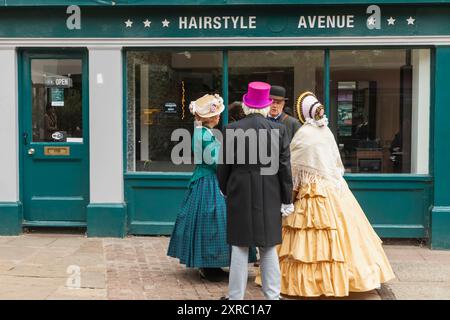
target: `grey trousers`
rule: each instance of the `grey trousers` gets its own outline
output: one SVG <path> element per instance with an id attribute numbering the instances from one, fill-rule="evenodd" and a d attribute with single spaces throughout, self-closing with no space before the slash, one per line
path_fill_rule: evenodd
<path id="1" fill-rule="evenodd" d="M 278 300 L 280 297 L 281 278 L 279 265 L 279 261 L 275 246 L 271 247 L 259 247 L 261 276 L 263 292 L 266 299 L 273 300 Z M 245 294 L 248 277 L 248 267 L 249 247 L 242 247 L 232 246 L 231 260 L 229 278 L 229 300 L 243 300 Z"/>

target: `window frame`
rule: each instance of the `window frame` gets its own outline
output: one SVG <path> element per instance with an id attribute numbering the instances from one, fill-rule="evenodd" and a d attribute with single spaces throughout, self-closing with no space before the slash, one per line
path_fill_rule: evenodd
<path id="1" fill-rule="evenodd" d="M 127 171 L 128 163 L 127 155 L 128 145 L 128 137 L 127 133 L 128 127 L 127 106 L 128 102 L 127 53 L 132 51 L 188 50 L 195 51 L 221 51 L 223 59 L 222 66 L 222 96 L 224 100 L 225 108 L 222 119 L 222 126 L 228 124 L 228 84 L 229 70 L 228 66 L 229 56 L 229 51 L 256 51 L 273 50 L 273 46 L 224 47 L 201 47 L 197 46 L 179 47 L 156 47 L 122 47 L 123 106 L 123 169 L 124 177 L 136 178 L 177 179 L 188 179 L 192 174 L 192 172 L 167 172 Z M 286 46 L 274 49 L 276 50 L 310 50 L 323 51 L 324 63 L 324 77 L 323 82 L 325 111 L 328 117 L 330 113 L 330 51 L 335 50 L 375 50 L 402 49 L 404 50 L 425 49 L 429 50 L 429 62 L 430 87 L 428 101 L 429 110 L 427 111 L 429 116 L 427 126 L 429 134 L 428 145 L 428 169 L 426 173 L 345 173 L 345 177 L 358 180 L 375 179 L 385 178 L 388 180 L 395 178 L 404 179 L 410 177 L 428 177 L 433 173 L 432 133 L 431 131 L 433 119 L 433 109 L 432 90 L 431 86 L 433 82 L 435 59 L 435 46 L 402 46 L 398 45 L 390 46 L 364 46 L 350 45 L 348 46 L 332 46 L 328 47 L 318 46 Z M 413 161 L 411 152 L 411 163 Z"/>

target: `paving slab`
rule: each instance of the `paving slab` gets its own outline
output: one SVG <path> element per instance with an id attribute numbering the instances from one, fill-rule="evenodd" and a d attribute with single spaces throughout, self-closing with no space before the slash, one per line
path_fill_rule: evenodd
<path id="1" fill-rule="evenodd" d="M 17 238 L 18 237 L 0 237 L 0 245 L 6 244 Z"/>
<path id="2" fill-rule="evenodd" d="M 0 261 L 0 275 L 3 274 L 11 269 L 16 266 L 16 264 L 12 262 L 6 261 Z"/>
<path id="3" fill-rule="evenodd" d="M 62 264 L 63 260 L 73 255 L 77 249 L 73 247 L 61 248 L 63 247 L 53 248 L 47 248 L 49 247 L 40 249 L 33 254 L 23 260 L 23 263 L 27 264 L 46 265 Z"/>
<path id="4" fill-rule="evenodd" d="M 104 257 L 101 253 L 89 254 L 83 254 L 73 253 L 75 254 L 62 258 L 59 260 L 60 264 L 68 266 L 72 265 L 76 265 L 81 267 L 86 266 L 90 266 L 94 267 L 95 266 L 100 267 L 105 265 Z"/>
<path id="5" fill-rule="evenodd" d="M 106 270 L 96 271 L 98 272 L 89 271 L 85 271 L 81 270 L 80 274 L 81 280 L 81 288 L 92 289 L 106 289 L 107 285 L 106 284 Z"/>
<path id="6" fill-rule="evenodd" d="M 88 239 L 86 240 L 80 244 L 79 248 L 74 252 L 77 254 L 91 254 L 96 253 L 103 254 L 103 244 L 101 240 L 96 240 Z"/>
<path id="7" fill-rule="evenodd" d="M 449 251 L 435 250 L 430 250 L 424 249 L 419 251 L 420 255 L 425 259 L 423 260 L 433 263 L 440 263 L 449 264 L 450 266 L 450 253 Z"/>
<path id="8" fill-rule="evenodd" d="M 394 293 L 397 300 L 450 300 L 450 285 L 448 282 L 444 283 L 415 282 L 403 282 L 401 283 L 397 283 L 390 285 L 390 287 Z"/>
<path id="9" fill-rule="evenodd" d="M 0 261 L 8 261 L 13 262 L 11 261 L 19 262 L 35 254 L 38 250 L 38 248 L 25 247 L 17 246 L 2 246 L 4 245 L 0 246 Z"/>
<path id="10" fill-rule="evenodd" d="M 450 264 L 436 263 L 432 263 L 428 261 L 423 262 L 407 263 L 392 262 L 391 263 L 399 282 L 450 282 Z M 393 282 L 392 285 L 393 285 L 397 282 Z"/>
<path id="11" fill-rule="evenodd" d="M 385 246 L 384 249 L 386 254 L 389 258 L 390 263 L 391 262 L 408 262 L 425 261 L 420 249 L 416 247 L 410 248 L 411 247 L 403 248 L 402 248 L 398 246 Z"/>
<path id="12" fill-rule="evenodd" d="M 67 270 L 67 266 L 43 265 L 24 264 L 20 264 L 15 266 L 2 274 L 13 277 L 30 277 L 51 278 L 67 278 L 68 276 Z"/>
<path id="13" fill-rule="evenodd" d="M 46 299 L 51 300 L 105 300 L 107 297 L 107 293 L 106 289 L 90 289 L 86 288 L 74 289 L 66 287 L 60 287 L 55 291 L 48 295 Z"/>
<path id="14" fill-rule="evenodd" d="M 7 243 L 9 246 L 22 247 L 40 248 L 45 247 L 56 241 L 57 238 L 44 236 L 34 236 L 24 235 L 23 237 L 19 237 L 15 239 L 14 239 Z"/>
<path id="15" fill-rule="evenodd" d="M 31 277 L 33 276 L 21 277 L 0 275 L 0 299 L 13 299 L 36 300 L 40 300 L 45 299 L 60 286 L 64 285 L 64 279 L 53 278 Z"/>
<path id="16" fill-rule="evenodd" d="M 64 248 L 73 247 L 78 248 L 86 241 L 86 237 L 77 237 L 71 236 L 73 237 L 69 237 L 65 236 L 67 237 L 58 238 L 53 242 L 49 244 L 48 248 Z"/>

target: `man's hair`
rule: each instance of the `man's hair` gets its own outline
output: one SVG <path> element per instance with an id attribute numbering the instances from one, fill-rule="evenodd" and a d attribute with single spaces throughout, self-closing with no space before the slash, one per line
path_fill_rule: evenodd
<path id="1" fill-rule="evenodd" d="M 270 110 L 270 105 L 264 108 L 259 109 L 251 108 L 250 108 L 243 103 L 242 104 L 242 108 L 246 116 L 250 114 L 260 114 L 264 116 L 266 118 Z"/>

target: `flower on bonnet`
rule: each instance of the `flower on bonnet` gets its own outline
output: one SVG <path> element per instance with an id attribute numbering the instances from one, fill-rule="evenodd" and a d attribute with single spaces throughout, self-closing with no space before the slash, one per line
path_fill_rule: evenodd
<path id="1" fill-rule="evenodd" d="M 191 113 L 195 115 L 196 114 L 200 116 L 208 116 L 209 114 L 219 112 L 223 107 L 223 99 L 218 94 L 210 95 L 207 94 L 202 97 L 196 100 L 191 102 L 189 108 Z"/>

